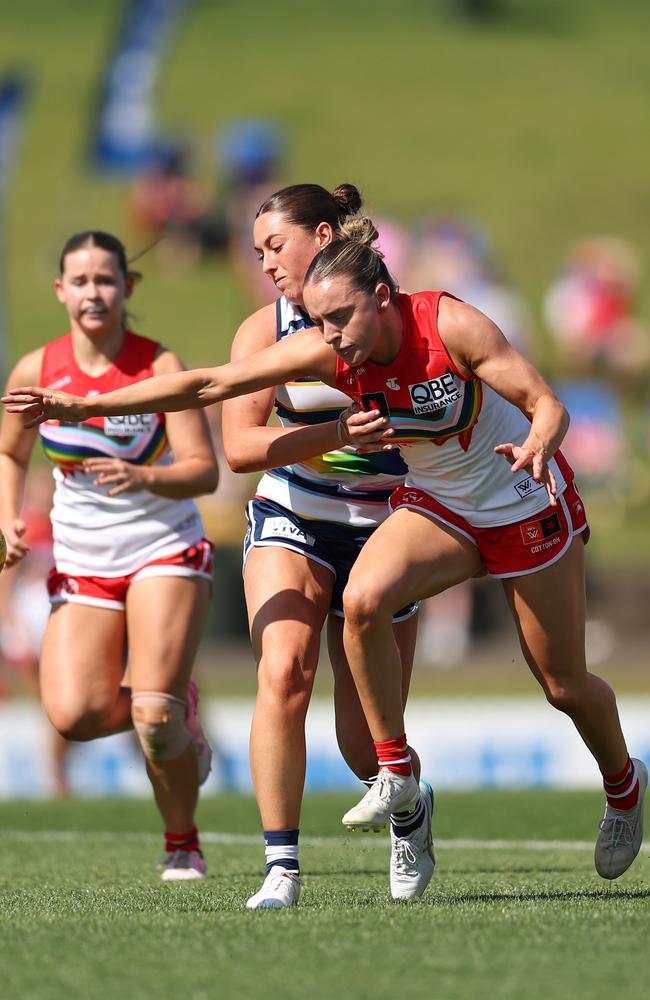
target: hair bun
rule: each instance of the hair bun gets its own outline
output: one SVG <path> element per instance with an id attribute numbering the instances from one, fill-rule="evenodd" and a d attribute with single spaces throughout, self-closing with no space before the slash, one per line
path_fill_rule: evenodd
<path id="1" fill-rule="evenodd" d="M 341 223 L 339 227 L 339 237 L 344 240 L 360 244 L 372 248 L 379 256 L 383 258 L 383 254 L 378 248 L 373 246 L 379 235 L 378 231 L 371 219 L 358 213 L 356 213 L 345 218 Z"/>
<path id="2" fill-rule="evenodd" d="M 339 207 L 342 216 L 350 215 L 358 212 L 362 205 L 362 197 L 356 186 L 348 183 L 344 183 L 337 186 L 332 193 L 332 197 Z"/>

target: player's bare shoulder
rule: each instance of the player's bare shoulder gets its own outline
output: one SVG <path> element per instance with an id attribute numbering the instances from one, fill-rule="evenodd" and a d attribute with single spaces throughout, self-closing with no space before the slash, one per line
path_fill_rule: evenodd
<path id="1" fill-rule="evenodd" d="M 153 362 L 153 371 L 155 375 L 174 373 L 186 370 L 186 366 L 177 353 L 163 345 L 159 345 L 156 351 Z"/>
<path id="2" fill-rule="evenodd" d="M 233 340 L 231 351 L 231 360 L 237 360 L 273 345 L 276 339 L 277 324 L 276 319 L 276 304 L 272 303 L 261 308 L 245 319 L 239 327 Z"/>
<path id="3" fill-rule="evenodd" d="M 439 303 L 438 328 L 441 339 L 458 368 L 466 374 L 471 374 L 476 366 L 498 349 L 504 341 L 503 335 L 496 324 L 474 306 L 446 295 L 442 295 Z"/>
<path id="4" fill-rule="evenodd" d="M 40 385 L 41 379 L 41 373 L 45 348 L 42 346 L 25 355 L 18 360 L 8 378 L 7 383 L 8 388 L 24 385 L 32 385 L 36 386 Z"/>

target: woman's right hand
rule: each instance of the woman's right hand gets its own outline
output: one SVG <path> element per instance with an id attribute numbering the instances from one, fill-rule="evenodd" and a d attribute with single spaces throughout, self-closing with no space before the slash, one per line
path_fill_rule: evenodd
<path id="1" fill-rule="evenodd" d="M 16 518 L 8 526 L 3 529 L 7 552 L 4 567 L 8 569 L 20 562 L 29 551 L 29 546 L 22 540 L 27 528 L 26 523 L 20 518 Z"/>
<path id="2" fill-rule="evenodd" d="M 83 397 L 75 396 L 58 390 L 29 386 L 12 388 L 1 398 L 7 412 L 22 414 L 25 428 L 34 427 L 50 419 L 56 419 L 68 422 L 80 422 L 87 418 L 86 401 Z"/>

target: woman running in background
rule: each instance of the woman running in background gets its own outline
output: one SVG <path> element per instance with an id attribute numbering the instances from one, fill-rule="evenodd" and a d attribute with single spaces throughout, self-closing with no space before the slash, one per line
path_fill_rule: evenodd
<path id="1" fill-rule="evenodd" d="M 584 544 L 588 538 L 586 516 L 569 467 L 558 450 L 568 426 L 568 413 L 534 367 L 515 351 L 487 317 L 444 292 L 400 294 L 373 242 L 378 234 L 368 219 L 351 219 L 339 227 L 344 238 L 322 249 L 310 266 L 304 281 L 304 304 L 320 331 L 302 333 L 239 363 L 159 377 L 90 401 L 34 387 L 16 391 L 7 401 L 29 424 L 53 417 L 71 417 L 199 406 L 279 383 L 307 372 L 352 395 L 368 412 L 345 412 L 341 422 L 344 439 L 359 443 L 397 442 L 408 465 L 408 478 L 392 499 L 393 513 L 374 531 L 354 565 L 344 597 L 346 651 L 376 749 L 379 775 L 367 794 L 342 820 L 349 829 L 382 826 L 392 812 L 412 809 L 419 799 L 404 729 L 401 665 L 392 634 L 391 617 L 404 602 L 435 594 L 482 571 L 502 579 L 526 661 L 551 705 L 569 716 L 602 773 L 607 805 L 596 842 L 595 869 L 606 879 L 618 878 L 631 864 L 641 847 L 647 772 L 644 762 L 630 758 L 621 729 L 614 693 L 604 681 L 587 671 L 584 648 L 585 599 Z M 388 408 L 391 423 L 379 410 Z"/>
<path id="2" fill-rule="evenodd" d="M 199 784 L 209 773 L 211 753 L 196 716 L 198 693 L 190 677 L 210 598 L 212 546 L 204 537 L 199 511 L 191 498 L 215 490 L 219 473 L 204 415 L 184 412 L 136 417 L 93 418 L 79 425 L 53 420 L 39 426 L 42 445 L 53 464 L 56 484 L 52 513 L 55 563 L 47 582 L 52 607 L 41 651 L 40 684 L 43 706 L 56 729 L 70 740 L 90 740 L 134 727 L 145 755 L 147 770 L 165 827 L 164 880 L 203 878 L 206 869 L 194 820 Z M 98 230 L 72 235 L 63 248 L 55 293 L 68 312 L 71 332 L 22 357 L 9 377 L 9 387 L 27 380 L 92 395 L 159 374 L 183 370 L 176 354 L 126 328 L 124 306 L 139 275 L 129 270 L 124 247 L 116 237 Z M 37 430 L 25 428 L 18 417 L 6 413 L 0 433 L 0 515 L 8 547 L 7 566 L 14 565 L 27 554 L 21 510 L 25 481 Z M 123 686 L 127 648 L 130 689 Z"/>

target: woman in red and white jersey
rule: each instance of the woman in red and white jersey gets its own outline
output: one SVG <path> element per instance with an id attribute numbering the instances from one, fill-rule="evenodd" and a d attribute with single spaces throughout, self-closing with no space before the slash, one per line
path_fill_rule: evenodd
<path id="1" fill-rule="evenodd" d="M 196 717 L 197 690 L 189 680 L 210 597 L 212 551 L 193 497 L 216 489 L 218 468 L 204 415 L 192 411 L 166 415 L 95 417 L 81 423 L 49 420 L 38 427 L 44 451 L 54 465 L 55 491 L 52 512 L 55 566 L 47 579 L 52 609 L 42 645 L 40 673 L 41 700 L 57 731 L 72 740 L 88 740 L 134 727 L 142 746 L 156 801 L 165 825 L 165 856 L 162 877 L 167 880 L 203 877 L 205 868 L 194 820 L 199 784 L 209 773 L 211 752 Z M 124 247 L 116 237 L 100 231 L 86 231 L 70 237 L 62 251 L 55 293 L 67 311 L 72 331 L 21 358 L 9 378 L 9 387 L 31 379 L 49 387 L 62 387 L 89 397 L 158 374 L 183 370 L 176 354 L 126 328 L 124 306 L 139 275 L 128 268 Z M 9 568 L 27 555 L 20 509 L 30 456 L 38 432 L 7 413 L 0 434 L 0 515 L 7 542 Z M 130 687 L 122 686 L 127 662 Z"/>
<path id="2" fill-rule="evenodd" d="M 616 878 L 629 867 L 641 847 L 647 771 L 642 761 L 630 760 L 611 687 L 587 670 L 584 645 L 585 608 L 584 551 L 588 528 L 583 506 L 559 447 L 569 425 L 568 413 L 536 369 L 510 346 L 496 326 L 480 312 L 443 292 L 400 293 L 373 244 L 377 234 L 370 220 L 359 217 L 341 223 L 341 239 L 323 248 L 312 261 L 304 280 L 304 304 L 319 332 L 304 331 L 239 363 L 156 378 L 89 401 L 32 388 L 17 390 L 10 405 L 30 423 L 51 416 L 127 413 L 205 405 L 309 373 L 348 393 L 358 404 L 341 419 L 343 439 L 362 448 L 400 448 L 408 468 L 406 482 L 391 498 L 392 513 L 369 538 L 352 568 L 344 596 L 344 645 L 377 753 L 379 776 L 367 795 L 342 820 L 350 828 L 381 827 L 393 812 L 408 812 L 420 798 L 405 737 L 400 661 L 392 630 L 393 612 L 409 602 L 436 594 L 479 573 L 500 577 L 517 627 L 524 657 L 551 704 L 570 717 L 602 773 L 607 803 L 596 846 L 595 867 L 604 878 Z"/>

